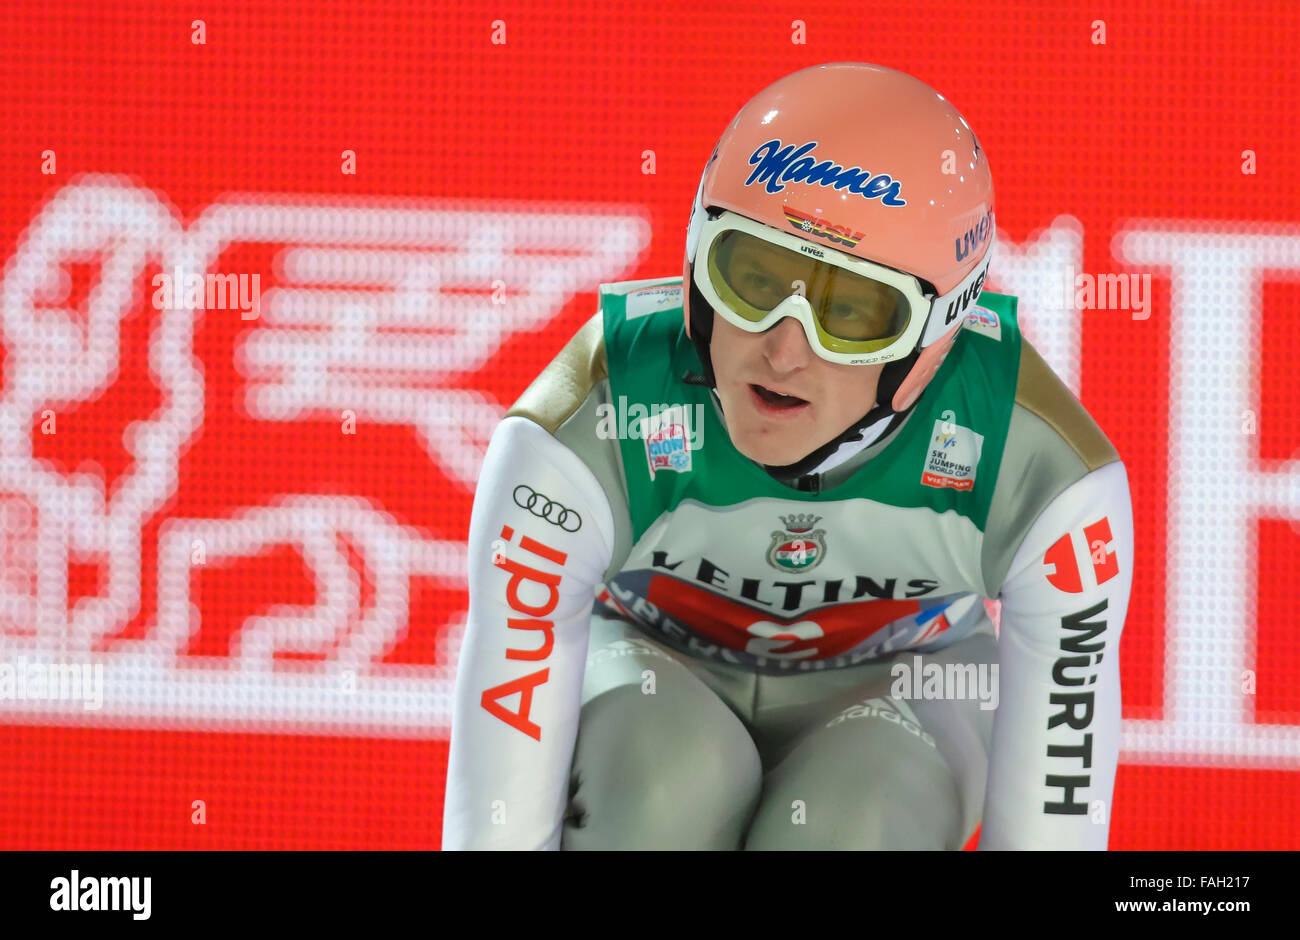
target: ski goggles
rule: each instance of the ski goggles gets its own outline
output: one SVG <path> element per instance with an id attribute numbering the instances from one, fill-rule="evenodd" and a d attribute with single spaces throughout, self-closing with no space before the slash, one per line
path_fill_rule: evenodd
<path id="1" fill-rule="evenodd" d="M 811 348 L 822 358 L 835 363 L 868 365 L 900 359 L 940 338 L 979 296 L 992 254 L 991 250 L 955 289 L 940 297 L 927 293 L 921 280 L 897 270 L 826 247 L 818 246 L 791 232 L 784 232 L 729 211 L 701 221 L 693 280 L 707 302 L 731 324 L 750 333 L 764 332 L 788 315 L 800 321 Z M 947 304 L 945 314 L 930 316 Z"/>

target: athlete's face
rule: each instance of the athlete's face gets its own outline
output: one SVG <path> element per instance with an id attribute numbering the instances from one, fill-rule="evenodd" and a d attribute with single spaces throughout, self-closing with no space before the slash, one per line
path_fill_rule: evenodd
<path id="1" fill-rule="evenodd" d="M 710 352 L 720 401 L 732 441 L 742 454 L 762 464 L 780 466 L 792 464 L 831 440 L 864 416 L 872 408 L 883 364 L 869 366 L 832 363 L 820 358 L 811 348 L 799 322 L 788 316 L 763 333 L 748 333 L 714 314 Z"/>

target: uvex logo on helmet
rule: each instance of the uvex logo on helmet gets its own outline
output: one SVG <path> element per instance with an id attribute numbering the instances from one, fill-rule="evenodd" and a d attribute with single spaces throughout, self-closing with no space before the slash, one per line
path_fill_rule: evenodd
<path id="1" fill-rule="evenodd" d="M 992 212 L 988 212 L 977 224 L 965 232 L 961 238 L 954 239 L 955 247 L 955 261 L 960 262 L 985 241 L 992 229 Z"/>
<path id="2" fill-rule="evenodd" d="M 799 146 L 791 145 L 783 146 L 779 139 L 772 139 L 759 146 L 749 158 L 748 163 L 756 167 L 744 184 L 748 186 L 756 182 L 763 184 L 768 193 L 778 193 L 784 189 L 784 183 L 797 182 L 834 188 L 860 195 L 867 199 L 880 198 L 882 206 L 899 207 L 908 204 L 900 196 L 901 183 L 887 174 L 875 174 L 856 166 L 847 168 L 830 160 L 817 161 L 810 155 L 817 145 L 816 140 Z"/>

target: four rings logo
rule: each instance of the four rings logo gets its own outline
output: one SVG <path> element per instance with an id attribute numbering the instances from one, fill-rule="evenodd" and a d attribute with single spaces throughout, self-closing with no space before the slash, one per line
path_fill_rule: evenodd
<path id="1" fill-rule="evenodd" d="M 516 505 L 549 522 L 569 532 L 575 532 L 581 528 L 582 521 L 578 513 L 562 505 L 535 491 L 525 484 L 520 484 L 513 490 L 513 497 Z"/>

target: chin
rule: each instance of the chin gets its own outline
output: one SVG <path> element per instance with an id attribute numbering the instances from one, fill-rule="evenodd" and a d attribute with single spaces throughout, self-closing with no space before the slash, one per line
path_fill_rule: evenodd
<path id="1" fill-rule="evenodd" d="M 801 460 L 830 438 L 822 436 L 816 415 L 794 422 L 769 419 L 755 412 L 748 400 L 748 385 L 725 387 L 725 395 L 720 388 L 719 397 L 724 415 L 730 413 L 738 417 L 729 423 L 729 431 L 733 445 L 746 458 L 767 466 L 787 466 Z"/>
<path id="2" fill-rule="evenodd" d="M 796 444 L 767 439 L 754 440 L 751 436 L 746 436 L 739 440 L 733 438 L 733 444 L 742 455 L 761 464 L 769 466 L 787 466 L 802 459 L 814 450 L 815 446 L 808 445 L 806 441 Z"/>

